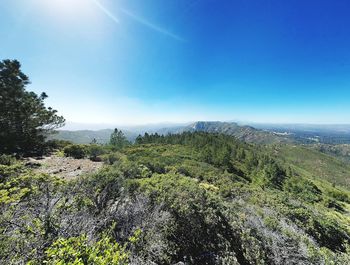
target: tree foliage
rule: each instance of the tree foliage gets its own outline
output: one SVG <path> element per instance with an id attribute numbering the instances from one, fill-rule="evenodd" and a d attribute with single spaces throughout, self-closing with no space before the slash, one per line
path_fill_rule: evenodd
<path id="1" fill-rule="evenodd" d="M 114 132 L 111 134 L 109 143 L 113 148 L 117 150 L 121 149 L 126 146 L 130 144 L 129 142 L 122 131 L 115 128 Z"/>
<path id="2" fill-rule="evenodd" d="M 26 91 L 26 87 L 30 83 L 29 79 L 21 70 L 21 66 L 19 62 L 15 60 L 5 60 L 0 63 L 0 151 L 1 153 L 19 153 L 38 152 L 42 148 L 46 136 L 55 129 L 61 127 L 64 123 L 64 118 L 57 115 L 57 111 L 44 105 L 44 101 L 48 96 L 44 93 L 38 96 L 33 92 Z"/>

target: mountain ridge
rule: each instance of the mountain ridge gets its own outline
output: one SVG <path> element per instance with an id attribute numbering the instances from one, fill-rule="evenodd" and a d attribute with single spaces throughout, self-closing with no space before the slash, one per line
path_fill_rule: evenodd
<path id="1" fill-rule="evenodd" d="M 350 132 L 344 131 L 339 131 L 340 126 L 336 126 L 332 131 L 331 125 L 317 126 L 311 125 L 307 126 L 287 125 L 242 125 L 236 122 L 206 121 L 197 121 L 189 124 L 174 124 L 169 126 L 155 125 L 135 126 L 131 127 L 119 126 L 118 129 L 121 129 L 129 140 L 133 142 L 137 136 L 146 133 L 156 133 L 161 135 L 174 134 L 185 132 L 194 132 L 199 131 L 213 133 L 221 133 L 229 135 L 247 143 L 266 144 L 288 143 L 299 144 L 350 144 Z M 50 137 L 50 139 L 66 140 L 81 144 L 91 143 L 95 138 L 98 143 L 104 144 L 108 142 L 113 129 L 103 129 L 99 130 L 78 130 L 74 131 L 68 130 L 60 130 L 55 134 Z M 345 125 L 341 128 L 347 128 Z"/>
<path id="2" fill-rule="evenodd" d="M 130 141 L 134 141 L 139 134 L 150 133 L 155 133 L 163 135 L 180 133 L 185 132 L 193 132 L 198 131 L 214 133 L 221 133 L 233 136 L 240 140 L 251 143 L 259 143 L 266 144 L 271 143 L 290 142 L 287 138 L 276 135 L 270 132 L 258 129 L 248 125 L 241 126 L 234 122 L 208 121 L 198 121 L 189 125 L 158 128 L 154 128 L 150 129 L 147 125 L 144 129 L 140 125 L 135 131 L 126 130 L 124 127 L 119 127 Z M 75 131 L 65 130 L 60 130 L 55 134 L 50 137 L 50 139 L 66 140 L 74 142 L 74 143 L 83 144 L 91 143 L 95 138 L 98 143 L 108 143 L 110 135 L 113 131 L 113 129 L 103 129 L 101 130 L 79 130 Z"/>

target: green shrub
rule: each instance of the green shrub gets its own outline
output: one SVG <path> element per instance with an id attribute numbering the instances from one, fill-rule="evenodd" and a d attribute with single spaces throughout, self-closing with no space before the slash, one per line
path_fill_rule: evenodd
<path id="1" fill-rule="evenodd" d="M 306 179 L 293 177 L 287 180 L 284 185 L 284 190 L 297 196 L 305 201 L 312 202 L 317 202 L 321 200 L 322 198 L 322 193 L 320 189 L 312 182 Z"/>
<path id="2" fill-rule="evenodd" d="M 81 159 L 85 157 L 87 153 L 87 149 L 85 145 L 81 145 L 73 144 L 74 145 L 69 145 L 64 148 L 64 153 L 66 157 L 72 157 L 77 159 Z"/>
<path id="3" fill-rule="evenodd" d="M 338 211 L 343 212 L 344 210 L 343 206 L 336 200 L 333 198 L 326 198 L 324 201 L 324 203 L 325 207 L 334 209 Z"/>
<path id="4" fill-rule="evenodd" d="M 293 209 L 289 209 L 286 215 L 309 235 L 316 240 L 317 243 L 322 247 L 326 247 L 333 251 L 339 251 L 343 252 L 345 249 L 345 243 L 349 243 L 350 239 L 349 235 L 347 233 L 347 229 L 339 223 L 337 219 L 322 215 L 316 214 L 310 209 L 304 208 L 297 208 Z"/>
<path id="5" fill-rule="evenodd" d="M 143 179 L 138 181 L 139 189 L 149 195 L 154 199 L 163 203 L 172 215 L 173 223 L 165 230 L 172 232 L 166 237 L 174 243 L 169 246 L 169 251 L 173 253 L 175 260 L 179 260 L 186 255 L 195 264 L 214 264 L 214 253 L 221 253 L 227 249 L 232 249 L 238 252 L 235 244 L 237 239 L 229 227 L 228 221 L 223 213 L 224 208 L 219 198 L 214 195 L 212 190 L 218 190 L 215 186 L 208 184 L 199 185 L 195 179 L 172 173 L 167 174 L 154 174 L 151 178 Z M 207 253 L 213 253 L 210 255 L 204 255 Z"/>
<path id="6" fill-rule="evenodd" d="M 333 198 L 339 201 L 346 202 L 346 203 L 350 203 L 350 199 L 348 194 L 346 192 L 339 190 L 333 189 L 335 190 L 328 191 L 328 195 Z"/>
<path id="7" fill-rule="evenodd" d="M 273 217 L 267 216 L 264 220 L 264 224 L 270 229 L 274 231 L 276 231 L 280 229 L 280 225 L 278 220 L 277 219 Z"/>
<path id="8" fill-rule="evenodd" d="M 128 254 L 124 247 L 115 242 L 109 237 L 103 235 L 102 239 L 93 244 L 89 244 L 86 236 L 82 236 L 78 237 L 73 237 L 66 239 L 61 238 L 54 242 L 52 246 L 46 251 L 47 259 L 43 262 L 46 264 L 55 264 L 66 265 L 70 264 L 85 265 L 89 264 L 104 265 L 104 264 L 117 265 L 128 264 Z"/>
<path id="9" fill-rule="evenodd" d="M 13 165 L 16 161 L 16 159 L 12 156 L 3 154 L 1 155 L 0 156 L 0 165 L 4 165 L 8 166 Z"/>
<path id="10" fill-rule="evenodd" d="M 114 152 L 112 153 L 102 155 L 102 157 L 101 157 L 104 162 L 110 165 L 112 165 L 116 162 L 121 160 L 122 158 L 120 157 L 122 157 L 120 153 Z"/>
<path id="11" fill-rule="evenodd" d="M 282 186 L 284 182 L 287 177 L 285 172 L 277 163 L 273 161 L 269 161 L 269 162 L 265 164 L 262 168 L 257 174 L 254 179 L 254 182 L 258 185 L 264 188 L 267 187 L 272 188 L 276 188 L 280 189 Z"/>
<path id="12" fill-rule="evenodd" d="M 59 149 L 59 150 L 64 148 L 69 145 L 72 145 L 72 142 L 65 140 L 61 140 L 53 139 L 55 140 L 50 140 L 46 142 L 46 146 L 50 149 L 48 150 L 55 150 Z"/>
<path id="13" fill-rule="evenodd" d="M 87 153 L 90 159 L 90 160 L 95 161 L 100 161 L 103 160 L 99 157 L 102 155 L 106 152 L 102 145 L 92 144 L 88 146 L 87 147 Z"/>
<path id="14" fill-rule="evenodd" d="M 8 166 L 4 165 L 0 165 L 0 183 L 1 183 L 5 182 L 8 178 L 13 177 L 15 177 L 22 173 L 23 169 L 23 166 L 20 164 L 13 164 L 15 165 Z"/>

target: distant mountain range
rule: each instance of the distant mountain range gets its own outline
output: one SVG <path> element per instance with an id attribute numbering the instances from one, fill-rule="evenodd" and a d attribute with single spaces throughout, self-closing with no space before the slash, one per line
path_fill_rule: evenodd
<path id="1" fill-rule="evenodd" d="M 91 143 L 94 139 L 99 143 L 103 144 L 108 142 L 113 131 L 112 129 L 105 129 L 101 130 L 78 130 L 74 131 L 64 130 L 60 130 L 56 133 L 50 136 L 49 139 L 65 140 L 78 144 L 86 144 Z M 127 132 L 124 132 L 127 136 L 129 139 Z"/>
<path id="2" fill-rule="evenodd" d="M 210 122 L 200 121 L 189 125 L 181 126 L 174 126 L 163 128 L 149 128 L 149 126 L 144 128 L 140 126 L 128 130 L 121 128 L 128 139 L 132 141 L 140 134 L 144 134 L 145 132 L 152 133 L 156 133 L 165 135 L 171 133 L 176 133 L 201 131 L 213 133 L 222 133 L 233 136 L 245 142 L 258 143 L 267 143 L 290 142 L 292 141 L 288 138 L 271 132 L 258 129 L 248 126 L 240 126 L 236 123 L 232 122 Z M 74 131 L 64 130 L 60 130 L 55 134 L 50 137 L 53 139 L 67 140 L 76 143 L 82 144 L 91 143 L 95 138 L 98 143 L 107 143 L 113 130 L 114 129 L 104 129 L 102 130 L 80 130 Z"/>
<path id="3" fill-rule="evenodd" d="M 292 142 L 292 140 L 287 137 L 270 132 L 255 128 L 251 126 L 241 126 L 234 122 L 222 122 L 216 121 L 212 122 L 200 121 L 187 126 L 178 129 L 175 133 L 185 132 L 186 131 L 191 132 L 200 131 L 212 133 L 221 133 L 233 136 L 242 141 L 250 143 L 256 143 L 265 144 L 285 142 Z"/>
<path id="4" fill-rule="evenodd" d="M 329 144 L 350 144 L 350 126 L 346 125 L 296 125 L 257 124 L 253 126 L 244 125 L 240 125 L 234 122 L 206 121 L 200 121 L 187 125 L 170 125 L 167 127 L 155 126 L 119 127 L 130 141 L 134 141 L 139 134 L 150 133 L 156 133 L 164 135 L 171 133 L 193 132 L 200 131 L 214 133 L 221 133 L 233 136 L 240 140 L 250 143 L 266 144 L 279 143 L 291 143 L 314 144 L 320 143 Z M 98 143 L 107 143 L 114 129 L 104 129 L 102 130 L 76 130 L 78 131 L 62 130 L 58 131 L 58 133 L 51 136 L 52 139 L 67 140 L 76 143 L 82 144 L 91 143 L 95 138 Z"/>

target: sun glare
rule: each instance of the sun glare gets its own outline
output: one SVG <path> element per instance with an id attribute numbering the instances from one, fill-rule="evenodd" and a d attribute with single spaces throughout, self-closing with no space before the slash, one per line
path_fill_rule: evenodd
<path id="1" fill-rule="evenodd" d="M 70 23 L 75 22 L 79 22 L 79 21 L 84 23 L 88 21 L 93 22 L 97 15 L 96 7 L 94 3 L 90 0 L 34 0 L 34 1 L 41 12 L 43 12 L 52 19 L 58 19 L 62 23 L 66 22 Z"/>

